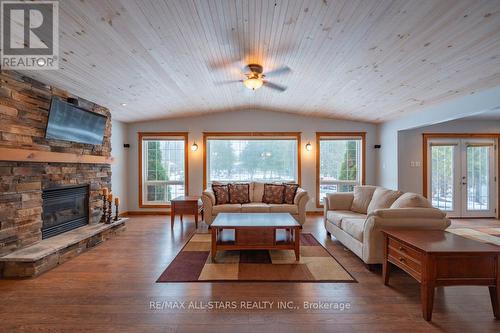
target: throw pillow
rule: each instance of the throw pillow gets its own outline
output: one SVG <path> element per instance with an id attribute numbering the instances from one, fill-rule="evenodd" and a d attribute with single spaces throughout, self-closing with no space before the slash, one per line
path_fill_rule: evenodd
<path id="1" fill-rule="evenodd" d="M 216 205 L 226 204 L 229 203 L 229 189 L 228 185 L 218 185 L 212 184 L 212 189 L 215 195 L 216 201 Z"/>
<path id="2" fill-rule="evenodd" d="M 392 204 L 390 208 L 432 208 L 432 206 L 428 199 L 419 194 L 409 192 L 402 195 Z"/>
<path id="3" fill-rule="evenodd" d="M 393 203 L 402 195 L 402 192 L 398 191 L 391 190 L 380 187 L 375 190 L 372 199 L 367 209 L 368 214 L 369 213 L 377 209 L 383 209 L 390 208 Z"/>
<path id="4" fill-rule="evenodd" d="M 353 201 L 351 207 L 351 211 L 359 213 L 366 214 L 369 205 L 376 188 L 376 186 L 369 186 L 363 185 L 365 186 L 354 186 L 354 196 Z"/>
<path id="5" fill-rule="evenodd" d="M 299 187 L 299 185 L 297 184 L 284 184 L 285 188 L 284 195 L 284 200 L 283 200 L 285 204 L 294 204 L 294 200 L 297 190 Z"/>
<path id="6" fill-rule="evenodd" d="M 250 201 L 250 197 L 249 190 L 250 186 L 247 182 L 246 184 L 230 184 L 228 185 L 229 189 L 229 202 L 232 204 L 242 204 L 249 203 Z"/>
<path id="7" fill-rule="evenodd" d="M 285 187 L 284 185 L 270 184 L 264 184 L 264 192 L 262 200 L 263 203 L 272 204 L 282 204 L 283 202 L 284 197 Z"/>

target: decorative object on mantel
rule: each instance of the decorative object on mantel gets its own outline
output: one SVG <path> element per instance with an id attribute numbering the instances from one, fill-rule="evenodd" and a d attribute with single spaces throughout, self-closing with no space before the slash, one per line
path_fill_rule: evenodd
<path id="1" fill-rule="evenodd" d="M 108 208 L 107 206 L 107 212 L 106 223 L 109 224 L 112 222 L 112 208 L 113 194 L 111 193 L 109 193 L 107 199 L 108 203 L 107 201 Z"/>
<path id="2" fill-rule="evenodd" d="M 121 198 L 117 197 L 115 199 L 115 216 L 114 221 L 118 221 L 119 219 L 119 211 L 120 199 Z"/>
<path id="3" fill-rule="evenodd" d="M 107 203 L 108 189 L 106 188 L 102 188 L 101 191 L 103 202 L 103 213 L 101 217 L 101 221 L 102 223 L 106 223 L 107 213 Z"/>

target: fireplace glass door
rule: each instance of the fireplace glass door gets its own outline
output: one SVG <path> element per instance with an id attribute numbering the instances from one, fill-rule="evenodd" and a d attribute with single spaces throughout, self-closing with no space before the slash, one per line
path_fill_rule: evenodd
<path id="1" fill-rule="evenodd" d="M 88 196 L 88 185 L 78 186 L 47 189 L 43 191 L 43 215 L 42 238 L 48 238 L 79 227 L 88 224 L 89 215 L 88 214 L 89 209 Z"/>

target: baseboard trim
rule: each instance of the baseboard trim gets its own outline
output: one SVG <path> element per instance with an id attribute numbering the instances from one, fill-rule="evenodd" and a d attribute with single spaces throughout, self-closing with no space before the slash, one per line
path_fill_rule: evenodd
<path id="1" fill-rule="evenodd" d="M 124 212 L 119 216 L 130 216 L 149 215 L 170 215 L 170 212 L 166 211 L 146 211 L 134 210 L 130 210 L 132 211 Z"/>
<path id="2" fill-rule="evenodd" d="M 126 211 L 121 213 L 120 212 L 120 216 L 133 216 L 148 215 L 152 215 L 169 216 L 171 212 L 167 211 Z M 305 216 L 323 216 L 323 212 L 321 211 L 307 211 Z"/>

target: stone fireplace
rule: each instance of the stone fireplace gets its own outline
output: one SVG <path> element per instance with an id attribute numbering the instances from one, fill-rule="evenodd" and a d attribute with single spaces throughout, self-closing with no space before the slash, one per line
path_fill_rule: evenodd
<path id="1" fill-rule="evenodd" d="M 88 185 L 77 185 L 75 186 L 70 186 L 51 188 L 44 190 L 42 196 L 43 203 L 42 206 L 42 239 L 52 237 L 88 224 L 89 220 L 88 212 L 89 208 L 88 197 Z"/>
<path id="2" fill-rule="evenodd" d="M 108 109 L 11 71 L 0 71 L 0 276 L 34 276 L 50 267 L 63 261 L 62 256 L 67 257 L 67 250 L 79 252 L 101 242 L 94 237 L 106 238 L 101 234 L 106 228 L 100 222 L 104 203 L 99 191 L 104 187 L 111 189 L 111 117 Z M 47 125 L 51 96 L 57 96 L 63 99 L 76 98 L 82 108 L 107 116 L 103 145 L 92 145 L 44 138 Z M 59 238 L 66 234 L 72 234 L 70 241 L 79 241 L 60 248 L 65 240 Z M 53 239 L 57 240 L 58 253 L 50 252 L 55 248 L 54 244 L 47 244 Z M 91 228 L 84 236 L 75 233 L 77 230 Z M 33 255 L 34 251 L 33 247 L 41 249 L 41 254 Z M 53 258 L 51 263 L 47 259 L 49 255 Z M 87 237 L 93 237 L 91 242 Z"/>

